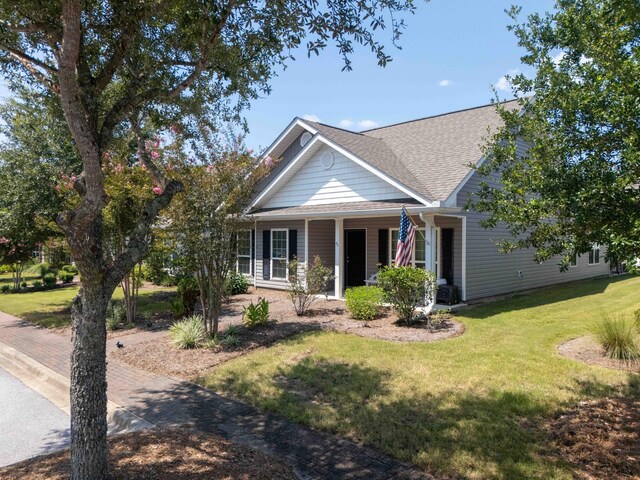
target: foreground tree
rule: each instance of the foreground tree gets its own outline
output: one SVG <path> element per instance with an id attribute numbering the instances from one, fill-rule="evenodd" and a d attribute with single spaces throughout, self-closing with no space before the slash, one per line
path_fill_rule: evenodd
<path id="1" fill-rule="evenodd" d="M 475 202 L 475 209 L 491 214 L 484 226 L 493 227 L 500 221 L 505 221 L 514 237 L 501 244 L 504 251 L 520 248 L 535 248 L 538 262 L 562 254 L 561 268 L 566 269 L 572 256 L 589 251 L 594 243 L 606 245 L 609 257 L 632 265 L 640 255 L 640 137 L 639 133 L 640 100 L 640 4 L 635 0 L 558 0 L 555 13 L 530 15 L 526 22 L 512 27 L 520 44 L 527 52 L 521 61 L 537 69 L 533 79 L 520 74 L 510 80 L 523 112 L 504 106 L 499 107 L 505 126 L 492 137 L 486 153 L 493 159 L 480 169 L 485 174 L 500 172 L 503 185 L 485 184 Z M 517 143 L 530 145 L 526 156 L 518 155 Z M 513 9 L 510 14 L 516 19 L 520 10 Z"/>
<path id="2" fill-rule="evenodd" d="M 139 148 L 139 159 L 152 174 L 161 192 L 148 202 L 127 238 L 126 248 L 115 258 L 106 255 L 103 242 L 103 212 L 107 202 L 102 156 L 123 133 L 134 128 L 144 131 L 140 118 L 151 118 L 159 128 L 173 126 L 173 132 L 194 139 L 200 130 L 212 127 L 216 120 L 237 118 L 239 110 L 261 91 L 267 91 L 274 68 L 290 58 L 289 53 L 308 38 L 307 50 L 317 52 L 333 41 L 350 69 L 349 58 L 356 42 L 371 48 L 382 66 L 390 59 L 372 33 L 390 24 L 392 41 L 397 40 L 403 26 L 397 15 L 414 10 L 411 0 L 360 0 L 319 3 L 315 0 L 303 0 L 267 2 L 230 0 L 205 2 L 197 0 L 120 2 L 103 0 L 17 1 L 0 0 L 0 66 L 2 73 L 14 86 L 28 81 L 59 97 L 66 121 L 82 162 L 82 171 L 72 183 L 80 200 L 58 218 L 84 282 L 72 306 L 73 346 L 71 373 L 71 479 L 102 479 L 107 477 L 106 416 L 105 312 L 112 293 L 123 278 L 149 251 L 149 231 L 158 214 L 182 188 L 181 182 L 168 178 L 145 147 Z"/>

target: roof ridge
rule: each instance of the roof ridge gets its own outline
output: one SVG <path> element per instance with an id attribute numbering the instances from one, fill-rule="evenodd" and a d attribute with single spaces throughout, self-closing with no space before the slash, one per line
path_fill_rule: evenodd
<path id="1" fill-rule="evenodd" d="M 321 122 L 315 122 L 303 119 L 302 118 L 303 121 L 308 123 L 315 124 L 341 131 L 352 134 L 363 136 L 361 132 L 358 132 L 340 127 L 338 127 Z"/>
<path id="2" fill-rule="evenodd" d="M 498 102 L 490 102 L 490 103 L 478 106 L 466 108 L 449 112 L 441 113 L 410 120 L 395 123 L 387 125 L 366 130 L 358 133 L 361 135 L 368 136 L 367 133 L 392 127 L 406 124 L 430 119 L 451 115 L 465 112 L 478 109 L 485 108 L 496 105 L 497 103 L 504 104 L 516 101 L 519 99 L 515 98 L 514 99 Z"/>

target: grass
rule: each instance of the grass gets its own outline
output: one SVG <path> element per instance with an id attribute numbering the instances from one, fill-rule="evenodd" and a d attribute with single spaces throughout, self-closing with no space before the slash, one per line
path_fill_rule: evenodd
<path id="1" fill-rule="evenodd" d="M 560 410 L 579 401 L 604 396 L 638 381 L 638 376 L 564 359 L 557 352 L 557 346 L 568 339 L 589 334 L 594 312 L 615 309 L 627 314 L 638 308 L 639 277 L 600 279 L 561 286 L 469 309 L 457 317 L 467 328 L 463 336 L 436 343 L 396 343 L 331 332 L 314 332 L 299 335 L 267 349 L 257 350 L 217 368 L 199 381 L 223 394 L 233 395 L 312 427 L 337 433 L 368 445 L 402 460 L 409 461 L 432 472 L 478 479 L 573 478 L 568 465 L 549 458 L 549 438 L 541 427 L 542 422 Z"/>
<path id="2" fill-rule="evenodd" d="M 598 317 L 592 329 L 598 342 L 602 347 L 609 358 L 626 361 L 632 361 L 637 360 L 640 356 L 640 352 L 636 338 L 637 336 L 637 328 L 633 319 L 630 315 L 614 314 L 606 314 Z"/>
<path id="3" fill-rule="evenodd" d="M 0 311 L 22 318 L 47 328 L 61 327 L 70 324 L 70 309 L 71 303 L 78 290 L 78 285 L 62 287 L 53 289 L 34 292 L 14 294 L 0 294 Z M 155 287 L 151 289 L 140 288 L 139 314 L 150 314 L 170 310 L 168 294 L 175 291 L 175 287 Z M 113 299 L 123 299 L 122 291 L 119 287 L 113 295 Z"/>

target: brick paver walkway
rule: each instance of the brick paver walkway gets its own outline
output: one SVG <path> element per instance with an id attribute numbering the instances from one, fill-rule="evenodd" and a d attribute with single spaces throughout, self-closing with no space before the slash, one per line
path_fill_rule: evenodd
<path id="1" fill-rule="evenodd" d="M 160 427 L 184 425 L 206 432 L 218 434 L 232 441 L 249 445 L 288 461 L 301 479 L 429 479 L 433 478 L 385 455 L 330 434 L 315 431 L 287 420 L 280 416 L 263 412 L 252 406 L 217 394 L 192 383 L 179 381 L 145 372 L 114 360 L 109 360 L 107 370 L 109 399 L 127 410 Z M 12 347 L 62 375 L 69 376 L 71 343 L 69 339 L 34 326 L 30 323 L 0 312 L 0 342 Z"/>

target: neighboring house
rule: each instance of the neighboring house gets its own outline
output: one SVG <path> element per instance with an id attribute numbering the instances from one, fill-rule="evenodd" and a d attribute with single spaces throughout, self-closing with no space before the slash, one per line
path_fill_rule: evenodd
<path id="1" fill-rule="evenodd" d="M 494 105 L 488 105 L 388 126 L 357 133 L 298 118 L 294 119 L 264 154 L 279 159 L 274 169 L 259 187 L 250 207 L 253 227 L 241 233 L 238 245 L 238 270 L 251 276 L 257 287 L 287 288 L 287 263 L 295 256 L 304 263 L 319 255 L 323 263 L 333 266 L 335 277 L 332 295 L 342 297 L 346 288 L 363 284 L 383 265 L 389 265 L 394 258 L 401 210 L 403 205 L 418 225 L 413 264 L 436 272 L 438 277 L 458 286 L 464 301 L 607 274 L 609 269 L 599 248 L 577 259 L 565 274 L 559 271 L 558 262 L 534 263 L 531 250 L 500 255 L 494 241 L 510 236 L 505 228 L 486 230 L 478 224 L 484 215 L 465 210 L 464 205 L 483 180 L 470 165 L 483 161 L 481 147 L 489 129 L 496 129 L 501 123 Z"/>

